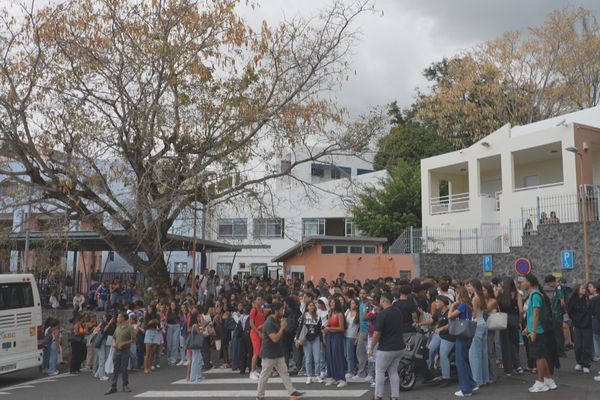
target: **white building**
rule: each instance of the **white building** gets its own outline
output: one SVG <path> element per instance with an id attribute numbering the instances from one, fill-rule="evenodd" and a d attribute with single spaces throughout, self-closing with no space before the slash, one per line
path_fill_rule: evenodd
<path id="1" fill-rule="evenodd" d="M 270 192 L 263 198 L 261 206 L 256 202 L 243 198 L 236 199 L 235 203 L 219 207 L 207 216 L 207 239 L 246 246 L 263 246 L 268 248 L 245 249 L 238 253 L 220 253 L 208 254 L 207 268 L 216 270 L 220 275 L 233 274 L 248 274 L 261 275 L 268 273 L 275 278 L 281 266 L 270 262 L 273 258 L 310 236 L 353 236 L 357 233 L 352 220 L 348 204 L 350 197 L 362 188 L 376 185 L 388 175 L 385 171 L 374 172 L 372 162 L 355 157 L 343 156 L 335 156 L 309 163 L 300 164 L 291 171 L 291 176 L 275 179 L 269 183 Z M 292 161 L 290 154 L 280 162 L 279 168 L 285 170 Z M 303 276 L 304 271 L 302 266 L 292 270 L 292 274 Z"/>
<path id="2" fill-rule="evenodd" d="M 503 231 L 497 238 L 503 242 L 493 244 L 505 251 L 513 234 L 501 227 L 507 226 L 520 235 L 528 219 L 534 226 L 554 211 L 558 219 L 570 218 L 557 206 L 540 207 L 540 200 L 571 194 L 576 195 L 580 186 L 587 189 L 592 197 L 592 187 L 600 186 L 600 106 L 523 126 L 512 127 L 507 124 L 471 146 L 461 150 L 421 160 L 422 209 L 423 229 L 430 231 L 422 236 L 435 239 L 435 232 L 441 229 L 472 232 Z M 581 156 L 581 165 L 573 151 L 574 147 Z"/>

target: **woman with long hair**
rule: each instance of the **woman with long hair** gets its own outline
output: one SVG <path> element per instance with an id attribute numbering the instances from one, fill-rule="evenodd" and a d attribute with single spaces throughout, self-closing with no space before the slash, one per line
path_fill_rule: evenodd
<path id="1" fill-rule="evenodd" d="M 473 312 L 473 318 L 477 323 L 477 327 L 469 352 L 469 361 L 475 383 L 479 386 L 485 385 L 489 379 L 488 354 L 488 331 L 484 313 L 487 313 L 487 302 L 483 290 L 483 286 L 479 280 L 473 279 L 468 282 L 466 288 L 472 298 Z"/>
<path id="2" fill-rule="evenodd" d="M 488 331 L 487 345 L 488 347 L 488 372 L 489 370 L 488 384 L 492 384 L 496 382 L 497 377 L 494 371 L 495 369 L 496 358 L 495 343 L 496 331 Z M 483 286 L 483 291 L 486 302 L 488 315 L 498 312 L 498 304 L 495 295 L 493 286 L 489 283 L 485 283 Z"/>
<path id="3" fill-rule="evenodd" d="M 586 285 L 579 285 L 573 292 L 568 301 L 568 313 L 574 326 L 574 339 L 576 363 L 575 370 L 579 372 L 590 373 L 590 366 L 592 361 L 593 347 L 592 315 L 590 305 L 589 294 Z"/>
<path id="4" fill-rule="evenodd" d="M 501 290 L 497 299 L 500 311 L 508 314 L 507 329 L 500 331 L 500 337 L 502 352 L 502 356 L 504 371 L 507 376 L 514 374 L 522 374 L 523 370 L 520 364 L 519 353 L 519 339 L 521 323 L 523 318 L 523 301 L 522 296 L 517 289 L 513 279 L 509 277 L 502 277 Z"/>
<path id="5" fill-rule="evenodd" d="M 196 383 L 204 379 L 202 372 L 203 360 L 202 353 L 202 349 L 191 349 L 192 356 L 191 354 L 192 359 L 189 370 L 189 381 L 192 383 Z M 190 323 L 191 325 L 189 334 L 193 337 L 197 335 L 204 335 L 204 324 L 199 317 L 199 313 L 195 309 L 191 315 Z M 207 338 L 203 339 L 207 341 Z"/>
<path id="6" fill-rule="evenodd" d="M 156 306 L 150 304 L 147 308 L 144 320 L 145 320 L 145 333 L 144 342 L 146 350 L 144 360 L 144 373 L 148 374 L 152 372 L 155 368 L 153 364 L 155 359 L 157 348 L 160 342 L 160 333 L 159 329 L 160 327 L 159 316 L 157 312 Z"/>
<path id="7" fill-rule="evenodd" d="M 329 314 L 326 327 L 322 330 L 326 337 L 327 376 L 326 386 L 331 386 L 335 384 L 340 388 L 347 385 L 345 377 L 344 339 L 345 325 L 345 319 L 341 302 L 337 296 L 329 300 Z"/>
<path id="8" fill-rule="evenodd" d="M 309 302 L 306 306 L 306 310 L 300 321 L 300 324 L 296 336 L 296 346 L 303 348 L 304 353 L 305 367 L 307 375 L 307 379 L 306 384 L 310 384 L 315 381 L 322 384 L 322 380 L 319 375 L 320 365 L 320 357 L 322 336 L 321 332 L 322 322 L 317 313 L 317 309 L 314 302 Z M 300 333 L 305 326 L 306 328 L 306 335 L 303 343 L 299 340 Z"/>
<path id="9" fill-rule="evenodd" d="M 187 335 L 188 327 L 188 321 L 190 314 L 189 307 L 187 303 L 183 303 L 180 309 L 179 316 L 179 350 L 181 358 L 177 365 L 180 366 L 187 366 L 190 362 L 188 356 L 188 351 L 186 348 Z"/>
<path id="10" fill-rule="evenodd" d="M 166 338 L 168 365 L 173 367 L 178 362 L 180 342 L 180 311 L 179 306 L 176 301 L 171 301 L 169 306 L 166 312 L 167 334 Z M 182 360 L 183 356 L 181 356 Z"/>
<path id="11" fill-rule="evenodd" d="M 355 298 L 350 300 L 348 309 L 345 313 L 346 330 L 345 331 L 345 346 L 346 368 L 346 373 L 345 378 L 348 379 L 352 378 L 355 374 L 357 340 L 359 325 L 359 319 L 358 304 Z"/>
<path id="12" fill-rule="evenodd" d="M 456 336 L 455 351 L 455 356 L 460 390 L 454 394 L 458 397 L 462 397 L 469 396 L 479 388 L 473 379 L 472 372 L 469 363 L 469 350 L 471 343 L 471 339 L 464 339 Z M 467 290 L 460 285 L 456 290 L 457 301 L 452 304 L 448 315 L 449 319 L 456 319 L 472 320 L 473 314 L 473 306 Z"/>

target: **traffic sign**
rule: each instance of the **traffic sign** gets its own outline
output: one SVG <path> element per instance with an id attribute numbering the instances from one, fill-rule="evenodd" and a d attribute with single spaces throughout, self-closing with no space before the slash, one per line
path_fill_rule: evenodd
<path id="1" fill-rule="evenodd" d="M 493 270 L 493 260 L 491 255 L 485 255 L 487 256 L 483 256 L 483 271 L 486 272 L 492 272 Z"/>
<path id="2" fill-rule="evenodd" d="M 574 267 L 574 251 L 570 250 L 564 250 L 562 251 L 561 252 L 561 257 L 562 269 L 565 270 L 572 270 Z"/>
<path id="3" fill-rule="evenodd" d="M 515 265 L 515 269 L 516 271 L 519 275 L 524 276 L 530 273 L 531 271 L 531 264 L 529 260 L 525 258 L 520 258 L 516 260 Z"/>

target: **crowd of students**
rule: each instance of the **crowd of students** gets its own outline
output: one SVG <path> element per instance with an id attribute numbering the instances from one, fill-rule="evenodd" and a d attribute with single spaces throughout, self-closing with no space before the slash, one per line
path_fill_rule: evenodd
<path id="1" fill-rule="evenodd" d="M 184 366 L 186 380 L 197 383 L 205 378 L 203 372 L 213 367 L 213 361 L 221 368 L 229 368 L 258 382 L 258 399 L 263 399 L 265 385 L 273 371 L 280 375 L 289 394 L 302 395 L 290 384 L 289 375 L 304 375 L 308 384 L 344 387 L 350 382 L 369 382 L 375 388 L 375 399 L 382 398 L 386 374 L 389 379 L 393 400 L 399 397 L 398 365 L 403 350 L 417 329 L 430 329 L 427 382 L 445 387 L 452 383 L 450 355 L 453 351 L 459 387 L 456 396 L 467 397 L 482 387 L 496 382 L 498 369 L 508 376 L 529 371 L 537 376 L 529 392 L 539 392 L 556 389 L 552 374 L 560 365 L 560 357 L 574 345 L 577 371 L 589 374 L 592 362 L 600 360 L 600 300 L 598 283 L 577 286 L 571 290 L 549 275 L 544 281 L 551 292 L 549 297 L 533 274 L 517 282 L 511 277 L 494 278 L 489 282 L 455 280 L 449 277 L 402 280 L 390 278 L 348 282 L 342 273 L 336 281 L 302 282 L 295 279 L 263 280 L 253 277 L 241 282 L 236 276 L 219 280 L 212 271 L 183 286 L 175 283 L 167 287 L 148 287 L 135 298 L 103 296 L 102 285 L 97 287 L 93 297 L 96 303 L 91 307 L 109 311 L 98 321 L 94 312 L 84 313 L 82 307 L 76 312 L 67 335 L 71 350 L 69 369 L 71 373 L 90 370 L 95 378 L 106 381 L 112 373 L 112 385 L 107 394 L 115 393 L 120 375 L 124 392 L 128 390 L 128 370 L 140 370 L 149 375 L 160 368 L 159 361 L 163 353 L 169 366 Z M 61 330 L 57 320 L 46 320 L 44 365 L 49 375 L 55 375 L 60 358 Z M 470 336 L 452 335 L 452 320 L 471 320 L 476 327 Z M 488 329 L 490 316 L 495 313 L 506 313 L 505 327 Z M 521 365 L 521 344 L 524 344 L 526 365 Z"/>

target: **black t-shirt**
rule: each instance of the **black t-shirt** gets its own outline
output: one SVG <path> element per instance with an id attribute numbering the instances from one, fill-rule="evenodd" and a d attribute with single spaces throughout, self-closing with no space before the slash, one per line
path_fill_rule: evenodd
<path id="1" fill-rule="evenodd" d="M 401 310 L 392 306 L 378 313 L 375 323 L 375 330 L 381 333 L 378 350 L 385 351 L 397 351 L 405 349 L 405 345 L 402 337 L 403 317 Z"/>
<path id="2" fill-rule="evenodd" d="M 448 317 L 448 311 L 444 312 L 443 314 L 441 310 L 439 310 L 433 315 L 433 319 L 436 324 L 437 328 L 440 328 L 445 326 L 449 324 Z M 443 331 L 439 336 L 446 341 L 455 342 L 455 336 L 449 334 L 449 331 Z"/>
<path id="3" fill-rule="evenodd" d="M 283 349 L 281 343 L 281 339 L 279 342 L 275 343 L 270 339 L 269 334 L 275 333 L 279 333 L 280 326 L 279 322 L 274 321 L 272 317 L 268 317 L 265 322 L 263 326 L 263 334 L 264 334 L 260 356 L 261 358 L 274 359 L 278 358 L 283 357 Z"/>
<path id="4" fill-rule="evenodd" d="M 417 306 L 413 298 L 407 299 L 399 299 L 394 302 L 393 306 L 397 308 L 401 311 L 402 319 L 402 333 L 413 332 L 415 329 L 413 325 L 412 326 L 413 320 L 412 314 L 417 312 Z"/>

